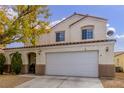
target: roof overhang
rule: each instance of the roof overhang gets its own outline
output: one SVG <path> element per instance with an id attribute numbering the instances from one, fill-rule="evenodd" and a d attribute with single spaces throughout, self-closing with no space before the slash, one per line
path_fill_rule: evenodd
<path id="1" fill-rule="evenodd" d="M 107 42 L 116 42 L 116 40 L 114 39 L 110 39 L 108 40 L 95 40 L 89 41 L 75 42 L 71 42 L 63 43 L 49 44 L 42 45 L 32 46 L 26 46 L 22 47 L 10 48 L 6 48 L 2 50 L 5 50 L 18 49 L 29 48 L 33 48 L 46 47 L 59 46 L 71 45 L 84 44 L 94 43 Z"/>

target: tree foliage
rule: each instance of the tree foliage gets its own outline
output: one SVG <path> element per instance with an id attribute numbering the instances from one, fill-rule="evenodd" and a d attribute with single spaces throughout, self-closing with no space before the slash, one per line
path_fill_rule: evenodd
<path id="1" fill-rule="evenodd" d="M 50 28 L 48 27 L 49 23 L 48 20 L 49 16 L 50 16 L 48 7 L 43 5 L 36 5 L 38 6 L 30 5 L 20 5 L 16 6 L 0 6 L 0 44 L 4 45 L 9 44 L 15 42 L 32 43 L 34 46 L 36 43 L 36 42 L 40 35 L 41 35 L 50 31 Z"/>
<path id="2" fill-rule="evenodd" d="M 18 52 L 14 53 L 13 53 L 10 55 L 11 59 L 11 68 L 12 72 L 16 73 L 14 74 L 19 74 L 21 71 L 22 65 L 22 61 L 21 54 Z"/>
<path id="3" fill-rule="evenodd" d="M 6 60 L 5 55 L 2 53 L 0 53 L 0 74 L 3 74 L 4 68 L 4 64 Z"/>

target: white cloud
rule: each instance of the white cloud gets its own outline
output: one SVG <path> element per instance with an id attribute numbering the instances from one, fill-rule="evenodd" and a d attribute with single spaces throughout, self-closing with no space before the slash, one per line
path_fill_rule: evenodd
<path id="1" fill-rule="evenodd" d="M 124 34 L 120 35 L 115 35 L 115 38 L 118 39 L 124 39 Z"/>
<path id="2" fill-rule="evenodd" d="M 50 25 L 51 27 L 59 23 L 65 19 L 66 18 L 62 18 L 62 19 L 51 22 Z"/>
<path id="3" fill-rule="evenodd" d="M 108 27 L 111 25 L 109 24 L 105 25 Z"/>

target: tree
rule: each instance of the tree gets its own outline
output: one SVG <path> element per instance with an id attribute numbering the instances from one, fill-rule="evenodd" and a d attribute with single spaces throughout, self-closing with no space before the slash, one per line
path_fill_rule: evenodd
<path id="1" fill-rule="evenodd" d="M 4 68 L 4 64 L 6 60 L 6 59 L 3 53 L 0 53 L 0 74 L 3 74 Z"/>
<path id="2" fill-rule="evenodd" d="M 50 31 L 48 19 L 49 17 L 50 16 L 48 7 L 44 5 L 36 5 L 38 6 L 30 5 L 19 5 L 17 6 L 0 6 L 0 44 L 3 45 L 9 44 L 15 42 L 32 43 L 34 46 L 36 43 L 36 42 L 40 35 L 41 35 Z"/>
<path id="3" fill-rule="evenodd" d="M 19 74 L 21 71 L 22 65 L 22 61 L 21 54 L 18 52 L 14 53 L 13 53 L 10 55 L 11 59 L 11 68 L 12 72 L 16 73 L 14 74 Z"/>

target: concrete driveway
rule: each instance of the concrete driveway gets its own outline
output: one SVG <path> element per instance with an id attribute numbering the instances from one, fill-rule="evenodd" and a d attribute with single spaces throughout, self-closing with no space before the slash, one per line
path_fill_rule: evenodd
<path id="1" fill-rule="evenodd" d="M 24 83 L 16 87 L 17 88 L 101 88 L 103 87 L 100 80 L 97 78 L 88 78 L 74 77 L 70 77 L 54 76 L 38 76 L 36 77 L 32 80 Z"/>

